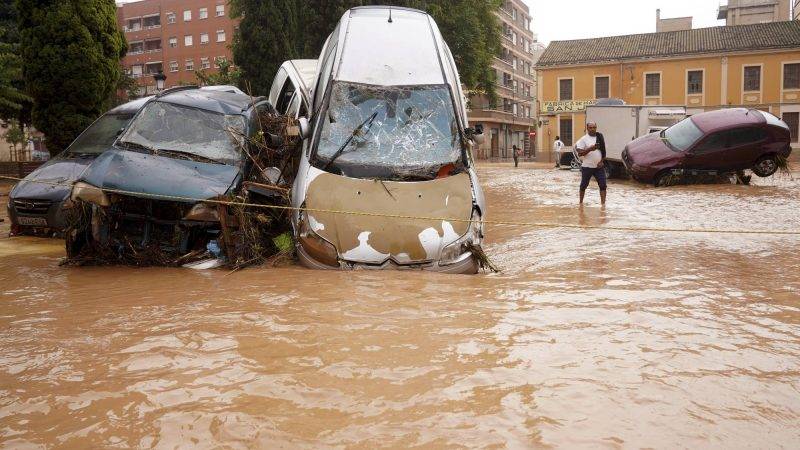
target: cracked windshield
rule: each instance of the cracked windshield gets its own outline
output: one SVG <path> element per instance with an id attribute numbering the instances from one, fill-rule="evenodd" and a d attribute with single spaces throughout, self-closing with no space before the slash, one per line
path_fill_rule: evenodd
<path id="1" fill-rule="evenodd" d="M 346 176 L 365 177 L 387 174 L 391 177 L 417 176 L 434 178 L 439 167 L 457 162 L 461 154 L 461 144 L 451 96 L 447 86 L 380 87 L 338 82 L 333 85 L 329 108 L 323 122 L 317 155 L 324 163 L 337 168 Z"/>
<path id="2" fill-rule="evenodd" d="M 235 164 L 241 159 L 240 144 L 244 136 L 245 122 L 243 117 L 234 115 L 225 115 L 199 109 L 182 107 L 164 102 L 153 102 L 146 106 L 135 120 L 128 131 L 120 138 L 120 143 L 141 145 L 152 150 L 181 153 L 229 164 Z"/>

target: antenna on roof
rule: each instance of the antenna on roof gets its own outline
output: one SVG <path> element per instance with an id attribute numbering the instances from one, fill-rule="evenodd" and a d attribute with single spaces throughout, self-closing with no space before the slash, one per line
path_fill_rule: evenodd
<path id="1" fill-rule="evenodd" d="M 388 23 L 393 23 L 392 14 L 392 8 L 393 7 L 389 6 L 389 16 Z"/>

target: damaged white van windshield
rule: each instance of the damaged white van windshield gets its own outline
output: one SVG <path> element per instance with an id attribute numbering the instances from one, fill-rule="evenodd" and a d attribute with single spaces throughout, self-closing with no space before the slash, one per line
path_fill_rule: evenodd
<path id="1" fill-rule="evenodd" d="M 431 179 L 436 177 L 442 167 L 452 165 L 454 169 L 461 169 L 462 145 L 450 91 L 446 85 L 395 87 L 375 86 L 336 81 L 332 86 L 329 104 L 321 120 L 321 130 L 317 146 L 315 160 L 320 168 L 337 172 L 355 178 L 376 177 L 390 179 Z"/>

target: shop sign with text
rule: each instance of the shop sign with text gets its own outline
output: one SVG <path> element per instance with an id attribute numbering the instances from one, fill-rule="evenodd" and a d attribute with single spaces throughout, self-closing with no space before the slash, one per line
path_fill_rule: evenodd
<path id="1" fill-rule="evenodd" d="M 597 100 L 583 100 L 581 101 L 547 101 L 542 103 L 542 108 L 541 113 L 543 114 L 552 115 L 564 113 L 569 113 L 584 112 L 587 106 L 594 105 Z"/>

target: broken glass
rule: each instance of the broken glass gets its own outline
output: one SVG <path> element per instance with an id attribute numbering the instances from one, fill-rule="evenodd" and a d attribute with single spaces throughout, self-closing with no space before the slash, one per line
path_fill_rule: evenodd
<path id="1" fill-rule="evenodd" d="M 164 102 L 155 101 L 146 105 L 125 133 L 120 137 L 120 141 L 148 148 L 197 155 L 202 159 L 209 159 L 227 164 L 237 165 L 241 163 L 242 157 L 240 146 L 244 137 L 245 119 L 238 115 L 225 115 L 195 108 L 184 107 Z"/>
<path id="2" fill-rule="evenodd" d="M 433 177 L 441 166 L 458 163 L 462 153 L 461 141 L 450 91 L 445 85 L 395 87 L 373 86 L 342 82 L 333 83 L 329 105 L 323 116 L 321 133 L 317 148 L 316 158 L 325 166 L 336 156 L 331 166 L 337 168 L 346 176 L 350 170 L 364 176 L 364 170 L 352 170 L 356 168 L 372 167 L 377 169 L 375 173 L 389 172 L 398 177 L 409 176 Z M 369 127 L 360 126 L 374 116 Z M 337 154 L 344 144 L 341 154 Z"/>

